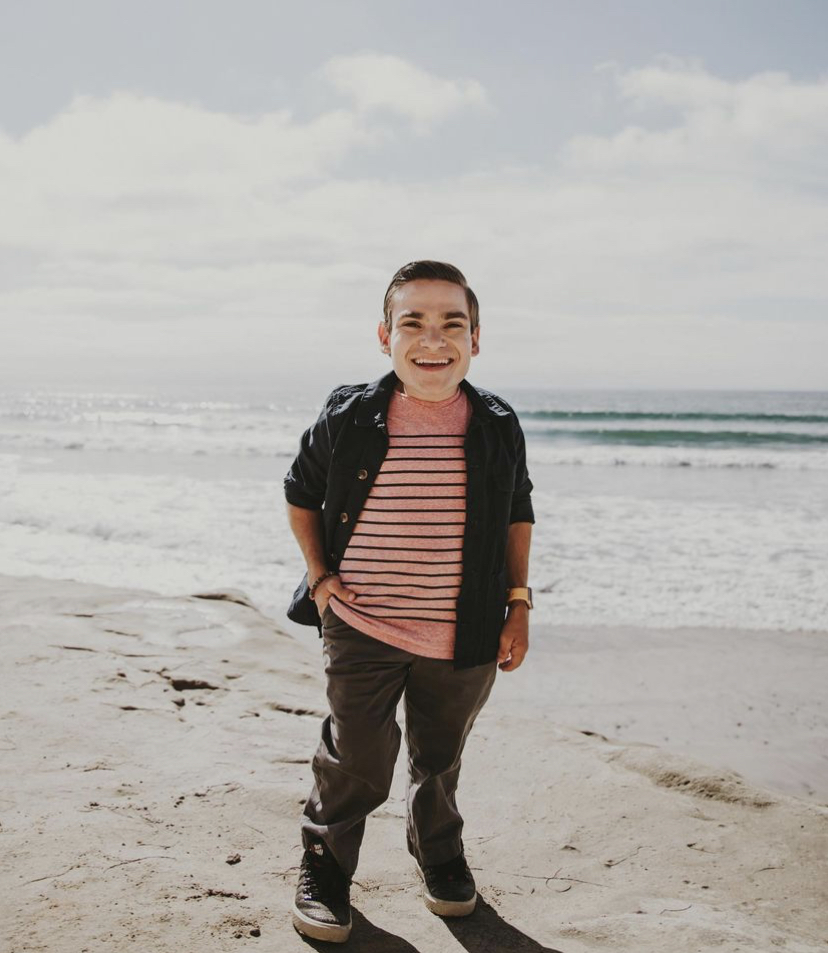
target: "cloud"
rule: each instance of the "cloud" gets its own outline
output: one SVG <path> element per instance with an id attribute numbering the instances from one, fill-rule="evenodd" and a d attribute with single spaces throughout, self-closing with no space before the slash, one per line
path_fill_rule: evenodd
<path id="1" fill-rule="evenodd" d="M 370 56 L 334 60 L 327 68 L 355 89 L 353 108 L 334 108 L 302 123 L 286 110 L 249 118 L 121 91 L 108 97 L 79 97 L 52 120 L 20 138 L 0 136 L 0 284 L 0 325 L 15 328 L 14 345 L 0 353 L 0 376 L 17 371 L 49 341 L 60 341 L 54 360 L 85 366 L 84 345 L 112 331 L 110 354 L 185 366 L 197 336 L 200 372 L 261 373 L 274 354 L 287 354 L 279 373 L 302 376 L 307 363 L 347 379 L 353 375 L 338 368 L 376 360 L 372 339 L 386 282 L 401 263 L 420 257 L 443 258 L 462 266 L 482 301 L 483 342 L 495 343 L 499 358 L 521 364 L 520 380 L 606 380 L 615 355 L 623 353 L 630 384 L 656 380 L 652 355 L 659 355 L 658 380 L 710 383 L 776 381 L 776 386 L 828 386 L 825 371 L 828 237 L 825 167 L 828 81 L 795 82 L 783 74 L 759 74 L 731 83 L 693 63 L 663 60 L 638 70 L 605 69 L 617 94 L 619 132 L 573 138 L 559 154 L 525 168 L 513 164 L 438 179 L 425 167 L 417 180 L 341 173 L 368 149 L 381 158 L 394 118 L 372 103 L 405 102 L 411 122 L 429 124 L 475 100 L 454 83 L 427 76 L 422 100 L 393 93 L 390 79 L 372 100 L 367 79 L 378 60 L 389 60 L 401 84 L 426 74 L 400 59 Z M 773 379 L 770 358 L 783 352 L 786 358 Z M 491 360 L 485 345 L 478 367 Z M 700 344 L 687 346 L 696 327 Z"/>
<path id="2" fill-rule="evenodd" d="M 764 72 L 732 83 L 708 73 L 698 61 L 663 57 L 647 68 L 611 72 L 620 99 L 640 114 L 667 109 L 674 119 L 666 129 L 631 124 L 612 136 L 578 136 L 567 144 L 565 155 L 572 167 L 609 171 L 629 169 L 641 172 L 736 174 L 743 178 L 761 174 L 796 185 L 828 184 L 828 171 L 824 159 L 828 145 L 828 81 L 796 82 L 785 72 Z"/>
<path id="3" fill-rule="evenodd" d="M 356 55 L 334 57 L 326 63 L 321 72 L 323 77 L 341 94 L 349 99 L 360 114 L 379 111 L 409 119 L 418 133 L 424 133 L 433 125 L 464 109 L 488 109 L 490 105 L 486 92 L 482 85 L 474 79 L 449 80 L 432 74 L 397 56 L 373 53 L 365 53 Z"/>
<path id="4" fill-rule="evenodd" d="M 828 253 L 825 200 L 828 193 L 828 80 L 797 83 L 784 73 L 762 73 L 731 83 L 709 73 L 699 63 L 664 56 L 654 66 L 613 74 L 620 102 L 633 105 L 639 115 L 659 114 L 654 126 L 627 125 L 611 136 L 576 136 L 562 149 L 560 172 L 569 183 L 594 196 L 591 219 L 578 224 L 592 235 L 594 260 L 598 259 L 614 293 L 635 281 L 645 280 L 644 294 L 664 308 L 671 286 L 684 302 L 714 311 L 732 307 L 777 312 L 779 319 L 789 318 L 791 302 L 810 298 L 825 299 L 828 286 L 815 262 Z"/>

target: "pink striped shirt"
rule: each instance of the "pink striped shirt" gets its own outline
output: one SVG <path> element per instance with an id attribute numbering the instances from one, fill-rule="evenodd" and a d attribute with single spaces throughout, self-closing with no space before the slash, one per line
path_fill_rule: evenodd
<path id="1" fill-rule="evenodd" d="M 424 401 L 394 390 L 388 410 L 389 449 L 357 522 L 339 568 L 341 583 L 359 593 L 356 603 L 345 603 L 332 596 L 330 606 L 337 616 L 361 632 L 415 654 L 434 658 L 453 659 L 455 638 L 456 604 L 462 579 L 462 552 L 466 504 L 466 474 L 464 441 L 472 411 L 467 397 L 460 387 L 454 396 L 442 401 Z"/>

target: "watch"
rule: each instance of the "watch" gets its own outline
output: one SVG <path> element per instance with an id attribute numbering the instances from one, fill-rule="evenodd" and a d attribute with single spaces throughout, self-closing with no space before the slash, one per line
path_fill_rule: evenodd
<path id="1" fill-rule="evenodd" d="M 533 609 L 532 593 L 532 589 L 528 587 L 507 588 L 507 605 L 517 601 L 521 601 L 525 602 L 529 609 Z"/>

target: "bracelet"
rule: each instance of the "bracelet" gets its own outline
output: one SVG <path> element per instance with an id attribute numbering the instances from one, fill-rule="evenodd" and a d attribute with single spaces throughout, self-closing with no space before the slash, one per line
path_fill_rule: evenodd
<path id="1" fill-rule="evenodd" d="M 311 600 L 315 600 L 315 593 L 318 586 L 323 580 L 331 576 L 340 574 L 334 570 L 328 570 L 318 577 L 309 589 L 309 596 Z"/>

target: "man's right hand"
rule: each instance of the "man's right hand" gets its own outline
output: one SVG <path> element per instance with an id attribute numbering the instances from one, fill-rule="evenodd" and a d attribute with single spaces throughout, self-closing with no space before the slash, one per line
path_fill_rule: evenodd
<path id="1" fill-rule="evenodd" d="M 320 617 L 324 614 L 325 609 L 332 596 L 336 596 L 340 601 L 348 603 L 356 601 L 357 597 L 357 593 L 343 585 L 338 575 L 332 575 L 323 580 L 317 587 L 315 593 L 315 600 Z"/>

